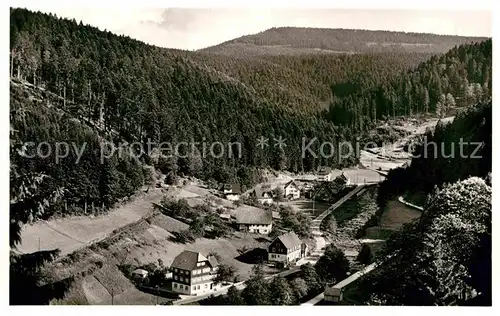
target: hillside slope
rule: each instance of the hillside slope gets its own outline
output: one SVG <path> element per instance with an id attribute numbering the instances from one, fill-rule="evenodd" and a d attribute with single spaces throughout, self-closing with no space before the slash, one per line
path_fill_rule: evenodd
<path id="1" fill-rule="evenodd" d="M 142 163 L 150 164 L 173 178 L 178 174 L 224 182 L 239 182 L 244 185 L 252 185 L 259 168 L 267 168 L 294 172 L 313 171 L 323 164 L 338 168 L 354 165 L 359 159 L 354 155 L 340 158 L 339 143 L 348 142 L 355 148 L 356 138 L 363 135 L 382 119 L 415 113 L 443 111 L 457 98 L 457 105 L 468 105 L 491 95 L 491 41 L 458 47 L 441 56 L 435 56 L 414 68 L 420 58 L 418 54 L 387 53 L 332 56 L 270 56 L 251 60 L 160 48 L 50 15 L 19 9 L 11 9 L 11 76 L 55 97 L 50 100 L 52 109 L 38 106 L 47 102 L 44 96 L 33 99 L 29 92 L 13 90 L 11 94 L 11 122 L 19 132 L 19 139 L 40 142 L 73 141 L 80 145 L 86 140 L 93 151 L 88 151 L 80 164 L 73 164 L 75 157 L 56 167 L 52 160 L 24 160 L 20 165 L 26 170 L 52 175 L 52 188 L 68 187 L 65 198 L 70 206 L 80 209 L 111 205 L 119 198 L 128 196 L 145 182 L 147 175 L 142 169 Z M 101 162 L 102 133 L 116 144 L 123 142 L 138 142 L 146 153 L 131 151 L 139 160 L 117 159 Z M 303 144 L 314 138 L 318 140 L 311 149 L 318 154 L 321 141 L 331 142 L 334 152 L 316 156 L 303 151 Z M 161 143 L 165 144 L 167 158 L 158 160 L 150 155 L 153 149 L 159 150 Z M 93 130 L 89 132 L 73 125 L 75 121 L 93 122 Z M 285 146 L 276 146 L 277 139 L 285 139 Z M 59 109 L 65 116 L 56 115 L 53 109 Z M 29 113 L 27 121 L 23 115 L 26 109 Z M 258 140 L 268 140 L 259 147 Z M 60 205 L 59 210 L 66 210 L 66 205 Z M 460 94 L 467 96 L 459 100 Z"/>
<path id="2" fill-rule="evenodd" d="M 284 27 L 276 27 L 256 34 L 244 36 L 210 47 L 200 50 L 207 52 L 235 56 L 283 55 L 316 54 L 320 53 L 325 54 L 382 52 L 414 52 L 432 54 L 443 53 L 457 45 L 486 40 L 488 38 L 476 37 L 467 37 L 418 33 L 340 29 L 312 28 Z"/>

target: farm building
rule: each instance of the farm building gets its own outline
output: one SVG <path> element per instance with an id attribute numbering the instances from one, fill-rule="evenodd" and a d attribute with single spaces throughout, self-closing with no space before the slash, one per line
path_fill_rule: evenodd
<path id="1" fill-rule="evenodd" d="M 240 199 L 241 192 L 241 188 L 240 184 L 226 184 L 222 186 L 221 191 L 223 192 L 224 196 L 227 200 L 236 201 Z"/>
<path id="2" fill-rule="evenodd" d="M 239 208 L 235 211 L 236 213 L 236 223 L 239 230 L 252 233 L 269 234 L 272 229 L 272 211 L 253 207 L 248 207 L 244 206 Z"/>

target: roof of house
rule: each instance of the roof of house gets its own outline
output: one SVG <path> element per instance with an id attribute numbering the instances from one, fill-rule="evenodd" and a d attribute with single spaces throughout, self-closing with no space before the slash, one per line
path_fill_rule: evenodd
<path id="1" fill-rule="evenodd" d="M 321 166 L 323 167 L 319 167 L 318 172 L 319 175 L 326 175 L 331 173 L 331 168 L 326 166 Z"/>
<path id="2" fill-rule="evenodd" d="M 239 184 L 224 184 L 221 188 L 221 190 L 231 190 L 231 194 L 241 194 L 241 185 Z"/>
<path id="3" fill-rule="evenodd" d="M 279 239 L 287 249 L 292 248 L 294 247 L 302 244 L 302 242 L 294 232 L 288 232 L 279 236 L 274 240 Z"/>
<path id="4" fill-rule="evenodd" d="M 284 188 L 286 189 L 287 187 L 292 185 L 296 187 L 297 189 L 298 187 L 299 186 L 295 183 L 296 182 L 292 180 L 290 181 L 289 182 L 285 184 Z"/>
<path id="5" fill-rule="evenodd" d="M 208 259 L 209 263 L 211 266 L 212 267 L 216 267 L 218 264 L 218 262 L 215 256 L 209 256 Z"/>
<path id="6" fill-rule="evenodd" d="M 239 184 L 232 184 L 231 189 L 233 194 L 241 194 L 241 185 Z"/>
<path id="7" fill-rule="evenodd" d="M 183 270 L 192 270 L 196 267 L 198 262 L 205 261 L 209 260 L 204 256 L 201 253 L 187 250 L 185 250 L 175 257 L 171 266 L 173 268 L 177 268 Z"/>
<path id="8" fill-rule="evenodd" d="M 143 275 L 143 276 L 148 274 L 148 271 L 147 271 L 143 269 L 137 269 L 132 272 L 134 274 Z"/>
<path id="9" fill-rule="evenodd" d="M 240 208 L 236 210 L 236 222 L 239 224 L 272 224 L 272 211 L 268 210 L 264 210 L 259 208 Z"/>

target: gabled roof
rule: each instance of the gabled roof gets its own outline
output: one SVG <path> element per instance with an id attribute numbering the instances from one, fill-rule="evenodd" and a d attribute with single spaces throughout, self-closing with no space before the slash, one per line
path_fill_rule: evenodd
<path id="1" fill-rule="evenodd" d="M 175 257 L 171 266 L 172 268 L 176 268 L 184 270 L 192 270 L 196 267 L 198 262 L 207 261 L 208 259 L 204 256 L 201 253 L 192 251 L 184 250 L 184 251 L 179 254 L 179 255 Z"/>
<path id="2" fill-rule="evenodd" d="M 148 275 L 148 271 L 147 271 L 143 269 L 136 269 L 131 273 L 138 275 L 144 276 Z"/>
<path id="3" fill-rule="evenodd" d="M 276 238 L 271 244 L 277 239 L 280 240 L 283 245 L 288 249 L 302 244 L 302 242 L 294 232 L 288 232 L 286 233 L 281 235 Z"/>
<path id="4" fill-rule="evenodd" d="M 241 188 L 240 184 L 232 184 L 231 186 L 232 194 L 241 194 Z"/>
<path id="5" fill-rule="evenodd" d="M 348 177 L 347 176 L 343 171 L 339 177 L 344 178 L 342 179 L 348 180 Z"/>
<path id="6" fill-rule="evenodd" d="M 264 225 L 272 224 L 272 210 L 265 210 L 258 208 L 250 208 L 252 209 L 245 208 L 241 208 L 236 210 L 236 220 L 237 224 L 266 224 Z"/>
<path id="7" fill-rule="evenodd" d="M 294 180 L 293 180 L 289 181 L 289 182 L 285 184 L 284 188 L 286 189 L 287 187 L 292 185 L 296 187 L 298 190 L 298 185 L 296 184 Z"/>
<path id="8" fill-rule="evenodd" d="M 223 184 L 220 190 L 223 191 L 231 191 L 231 194 L 241 194 L 241 185 L 239 184 Z"/>
<path id="9" fill-rule="evenodd" d="M 208 259 L 210 266 L 213 268 L 217 266 L 218 266 L 218 262 L 216 258 L 214 257 L 216 256 L 209 256 Z"/>

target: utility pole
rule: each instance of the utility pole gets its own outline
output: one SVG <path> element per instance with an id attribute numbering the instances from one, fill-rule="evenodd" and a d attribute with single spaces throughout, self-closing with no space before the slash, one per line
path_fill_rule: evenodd
<path id="1" fill-rule="evenodd" d="M 114 305 L 114 288 L 112 288 L 111 291 L 111 305 Z"/>
<path id="2" fill-rule="evenodd" d="M 42 250 L 41 249 L 41 240 L 39 236 L 38 238 L 38 251 Z"/>

